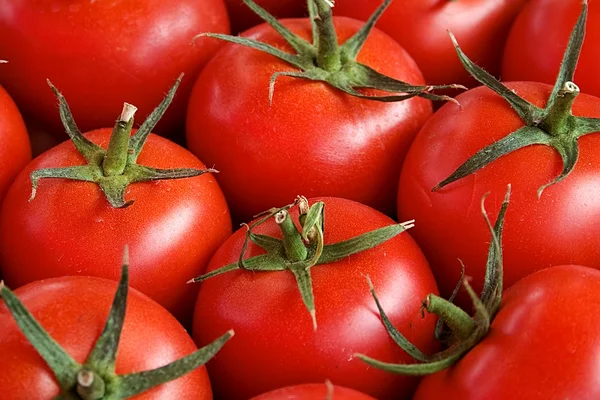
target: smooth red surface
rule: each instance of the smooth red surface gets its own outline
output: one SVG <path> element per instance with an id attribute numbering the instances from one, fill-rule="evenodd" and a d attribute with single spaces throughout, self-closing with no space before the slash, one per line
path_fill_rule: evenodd
<path id="1" fill-rule="evenodd" d="M 600 268 L 600 197 L 600 161 L 597 156 L 600 143 L 600 135 L 595 133 L 579 138 L 580 155 L 574 170 L 565 180 L 546 189 L 538 200 L 537 190 L 554 179 L 562 169 L 562 162 L 557 152 L 549 147 L 538 145 L 520 149 L 495 161 L 476 172 L 435 192 L 430 190 L 448 176 L 460 165 L 479 150 L 523 126 L 523 122 L 504 100 L 487 88 L 480 87 L 458 96 L 462 109 L 453 104 L 446 104 L 428 121 L 416 138 L 403 166 L 398 193 L 399 215 L 401 219 L 414 218 L 417 224 L 411 232 L 428 258 L 442 294 L 448 297 L 460 278 L 461 267 L 458 258 L 466 265 L 466 275 L 473 277 L 472 284 L 478 293 L 482 288 L 490 236 L 480 212 L 480 204 L 483 194 L 491 192 L 486 201 L 487 214 L 494 220 L 498 213 L 509 183 L 513 186 L 503 232 L 504 282 L 506 288 L 532 272 L 555 265 L 576 264 Z M 508 87 L 537 106 L 544 106 L 552 89 L 549 85 L 538 83 L 509 83 Z M 580 116 L 600 118 L 600 99 L 581 93 L 574 102 L 573 114 Z"/>
<path id="2" fill-rule="evenodd" d="M 65 275 L 89 275 L 118 280 L 120 276 L 120 264 L 124 245 L 129 245 L 133 262 L 130 273 L 131 285 L 151 297 L 173 313 L 185 324 L 190 322 L 197 286 L 186 285 L 186 281 L 202 273 L 214 251 L 231 233 L 230 216 L 221 190 L 211 173 L 184 179 L 131 184 L 124 198 L 136 200 L 134 204 L 124 209 L 112 209 L 98 186 L 93 183 L 43 178 L 39 183 L 36 199 L 28 203 L 31 191 L 29 174 L 33 169 L 82 165 L 84 161 L 71 142 L 64 142 L 34 160 L 18 177 L 8 193 L 0 213 L 0 266 L 9 287 L 17 287 L 34 280 Z M 186 150 L 161 137 L 151 134 L 139 156 L 139 164 L 159 168 L 191 167 L 205 168 L 204 164 Z M 95 143 L 106 147 L 111 129 L 91 131 L 87 137 Z"/>
<path id="3" fill-rule="evenodd" d="M 236 336 L 208 365 L 215 396 L 226 399 L 246 399 L 265 392 L 286 386 L 330 380 L 336 384 L 360 391 L 382 400 L 409 399 L 419 379 L 390 374 L 371 367 L 352 356 L 357 352 L 389 362 L 412 362 L 411 358 L 398 347 L 388 335 L 381 321 L 365 277 L 370 275 L 383 307 L 394 325 L 410 340 L 425 352 L 436 351 L 436 345 L 433 333 L 435 319 L 429 316 L 422 320 L 420 310 L 422 301 L 428 294 L 437 292 L 435 281 L 421 251 L 406 231 L 382 245 L 331 264 L 311 268 L 318 330 L 314 331 L 309 313 L 304 306 L 293 274 L 289 271 L 271 272 L 246 272 L 238 270 L 209 279 L 201 284 L 194 316 L 194 338 L 198 346 L 213 340 L 225 326 L 235 329 Z M 337 198 L 325 198 L 325 243 L 335 243 L 393 223 L 391 219 L 359 203 Z M 207 271 L 238 261 L 246 229 L 240 229 L 221 246 L 209 264 Z M 255 233 L 278 235 L 279 230 L 274 220 L 256 228 Z M 247 253 L 248 257 L 259 254 L 259 248 L 250 243 Z M 298 214 L 295 208 L 291 214 L 295 222 Z"/>
<path id="4" fill-rule="evenodd" d="M 318 399 L 341 400 L 375 400 L 373 397 L 344 387 L 336 386 L 333 387 L 333 393 L 331 397 L 327 397 L 330 393 L 326 384 L 305 384 L 301 385 L 291 386 L 275 390 L 252 398 L 251 400 L 313 400 Z"/>
<path id="5" fill-rule="evenodd" d="M 157 128 L 157 132 L 171 135 L 181 127 L 190 90 L 195 78 L 202 67 L 219 47 L 219 42 L 203 38 L 190 45 L 194 35 L 205 32 L 229 32 L 229 24 L 223 0 L 176 0 L 168 2 L 161 0 L 98 1 L 80 0 L 25 0 L 21 1 L 3 1 L 0 11 L 0 39 L 1 57 L 10 61 L 0 69 L 0 84 L 4 85 L 25 114 L 41 120 L 49 131 L 66 138 L 57 110 L 56 99 L 46 83 L 48 78 L 69 100 L 75 119 L 83 131 L 113 126 L 115 119 L 114 110 L 119 109 L 124 101 L 134 104 L 139 108 L 138 115 L 145 117 L 157 106 L 180 73 L 186 74 L 174 102 Z"/>
<path id="6" fill-rule="evenodd" d="M 87 277 L 63 277 L 34 282 L 16 290 L 15 293 L 42 326 L 76 362 L 83 363 L 89 355 L 105 324 L 117 286 L 116 282 L 103 279 Z M 158 304 L 136 290 L 130 289 L 127 301 L 126 315 L 117 355 L 116 374 L 125 374 L 157 368 L 190 354 L 197 349 L 192 340 L 176 319 Z M 52 372 L 20 331 L 4 304 L 0 299 L 0 385 L 4 394 L 12 400 L 52 400 L 61 391 Z M 187 399 L 191 400 L 212 399 L 211 389 L 205 367 L 200 368 L 176 380 L 159 386 L 131 399 L 142 400 Z"/>
<path id="7" fill-rule="evenodd" d="M 532 0 L 519 15 L 511 30 L 505 47 L 502 70 L 502 77 L 506 80 L 528 80 L 554 84 L 571 33 L 581 11 L 582 0 Z M 600 42 L 600 4 L 595 0 L 588 0 L 589 4 L 584 44 L 575 75 L 575 82 L 584 93 L 600 96 L 600 79 L 598 73 L 598 65 L 600 65 L 600 53 L 598 49 Z"/>
<path id="8" fill-rule="evenodd" d="M 299 194 L 309 196 L 338 196 L 358 201 L 393 215 L 397 181 L 401 162 L 415 134 L 432 112 L 430 101 L 418 98 L 389 104 L 352 97 L 324 83 L 280 76 L 275 85 L 273 104 L 269 105 L 269 83 L 272 73 L 296 69 L 268 54 L 238 45 L 228 44 L 216 55 L 202 72 L 195 84 L 188 109 L 186 130 L 188 147 L 205 162 L 221 171 L 217 178 L 227 198 L 235 219 L 245 221 L 276 204 L 285 204 Z M 359 61 L 389 76 L 415 84 L 423 84 L 422 75 L 409 55 L 388 36 L 375 29 L 358 55 Z M 261 25 L 244 33 L 249 37 L 289 50 L 289 46 L 268 25 Z M 361 22 L 345 18 L 334 18 L 339 40 L 343 43 L 362 26 Z M 312 36 L 308 18 L 283 21 L 292 31 L 307 39 Z"/>
<path id="9" fill-rule="evenodd" d="M 265 22 L 246 5 L 240 0 L 225 0 L 231 24 L 231 29 L 234 33 L 242 31 L 259 24 Z M 268 11 L 272 15 L 278 18 L 300 17 L 308 13 L 307 8 L 307 2 L 304 0 L 255 0 L 257 4 Z"/>
<path id="10" fill-rule="evenodd" d="M 8 188 L 17 174 L 24 168 L 31 159 L 31 149 L 26 127 L 20 113 L 15 104 L 7 92 L 0 85 L 0 202 L 1 202 Z M 1 64 L 0 68 L 4 68 L 7 64 Z"/>
<path id="11" fill-rule="evenodd" d="M 477 85 L 463 67 L 458 58 L 446 31 L 449 30 L 455 35 L 463 51 L 472 59 L 489 72 L 496 75 L 500 72 L 502 50 L 511 25 L 518 12 L 528 0 L 495 0 L 491 1 L 473 0 L 394 0 L 379 20 L 376 26 L 391 36 L 408 51 L 418 64 L 428 83 L 433 84 L 459 83 L 471 86 Z M 334 9 L 334 15 L 342 15 L 364 20 L 368 18 L 382 2 L 382 0 L 337 0 Z"/>
<path id="12" fill-rule="evenodd" d="M 536 273 L 523 279 L 506 292 L 500 309 L 487 336 L 454 366 L 441 372 L 424 378 L 413 400 L 445 399 L 452 400 L 471 400 L 478 399 L 493 400 L 516 399 L 540 400 L 577 399 L 600 399 L 600 389 L 598 355 L 600 351 L 600 337 L 597 329 L 600 322 L 600 272 L 590 268 L 578 266 L 557 266 Z"/>

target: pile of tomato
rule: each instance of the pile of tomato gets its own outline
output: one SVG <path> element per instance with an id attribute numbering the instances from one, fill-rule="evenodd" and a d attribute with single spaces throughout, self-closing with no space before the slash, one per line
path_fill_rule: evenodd
<path id="1" fill-rule="evenodd" d="M 0 6 L 0 388 L 1 399 L 234 399 L 600 399 L 600 74 L 600 2 L 596 0 L 199 0 L 62 1 L 4 0 Z"/>

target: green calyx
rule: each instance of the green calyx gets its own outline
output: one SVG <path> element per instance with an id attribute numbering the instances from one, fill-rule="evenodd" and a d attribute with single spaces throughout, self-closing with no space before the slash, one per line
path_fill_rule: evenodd
<path id="1" fill-rule="evenodd" d="M 60 178 L 97 183 L 111 206 L 117 208 L 124 208 L 133 204 L 133 200 L 125 201 L 125 191 L 130 184 L 155 180 L 176 179 L 198 176 L 208 172 L 219 172 L 213 169 L 180 168 L 172 169 L 159 169 L 137 164 L 137 159 L 149 135 L 169 106 L 182 79 L 182 73 L 161 103 L 148 117 L 133 136 L 131 136 L 136 108 L 132 105 L 125 103 L 123 110 L 113 129 L 107 150 L 95 144 L 82 135 L 73 118 L 68 105 L 63 95 L 48 80 L 48 83 L 58 99 L 60 115 L 65 128 L 77 150 L 86 160 L 87 165 L 58 168 L 46 168 L 33 171 L 29 176 L 32 183 L 31 201 L 35 198 L 39 180 L 43 178 Z"/>
<path id="2" fill-rule="evenodd" d="M 311 316 L 313 323 L 313 328 L 317 330 L 316 314 L 311 275 L 311 268 L 317 265 L 330 264 L 352 255 L 377 246 L 414 226 L 413 221 L 392 225 L 368 232 L 348 240 L 332 244 L 324 244 L 324 203 L 319 201 L 309 207 L 308 202 L 303 196 L 299 196 L 294 203 L 285 206 L 281 208 L 273 208 L 260 215 L 262 217 L 250 225 L 245 225 L 247 229 L 245 240 L 237 262 L 227 265 L 191 280 L 187 283 L 200 282 L 221 274 L 238 269 L 253 271 L 290 271 L 295 276 L 302 299 Z M 282 240 L 271 236 L 252 233 L 253 229 L 273 217 L 282 232 Z M 249 241 L 265 250 L 265 254 L 245 259 L 244 257 Z M 302 230 L 299 230 L 291 219 L 288 210 L 295 206 L 299 207 L 299 222 Z"/>
<path id="3" fill-rule="evenodd" d="M 53 372 L 62 392 L 55 399 L 106 400 L 116 400 L 127 399 L 159 385 L 176 379 L 203 365 L 215 355 L 234 334 L 232 329 L 210 344 L 183 358 L 157 369 L 124 375 L 116 375 L 115 369 L 118 347 L 125 316 L 128 288 L 128 252 L 126 247 L 125 251 L 121 278 L 104 328 L 94 347 L 83 365 L 75 361 L 44 329 L 34 318 L 14 294 L 0 282 L 0 295 L 22 332 Z"/>
<path id="4" fill-rule="evenodd" d="M 424 310 L 439 317 L 438 324 L 436 328 L 436 337 L 446 343 L 445 349 L 438 353 L 430 355 L 424 353 L 411 343 L 394 327 L 380 304 L 371 281 L 367 279 L 383 323 L 390 337 L 406 352 L 420 363 L 412 364 L 395 364 L 380 361 L 362 354 L 354 355 L 373 367 L 399 374 L 419 376 L 433 374 L 451 366 L 455 363 L 481 340 L 487 335 L 492 320 L 496 314 L 500 305 L 503 287 L 503 272 L 501 248 L 501 239 L 505 214 L 508 206 L 510 195 L 510 184 L 497 219 L 493 227 L 487 215 L 484 206 L 485 195 L 481 203 L 481 210 L 492 237 L 488 255 L 484 286 L 479 298 L 471 287 L 468 279 L 464 277 L 464 266 L 460 284 L 464 286 L 473 303 L 474 313 L 472 317 L 451 302 L 458 291 L 456 290 L 448 301 L 431 293 L 423 303 Z"/>
<path id="5" fill-rule="evenodd" d="M 537 194 L 540 198 L 544 189 L 565 179 L 573 169 L 578 159 L 579 152 L 578 139 L 585 135 L 600 131 L 600 118 L 575 117 L 571 111 L 573 102 L 580 91 L 573 81 L 575 71 L 583 42 L 588 9 L 587 1 L 584 0 L 580 16 L 572 32 L 567 46 L 556 82 L 545 108 L 540 108 L 526 101 L 475 64 L 462 52 L 454 36 L 450 35 L 461 62 L 472 76 L 504 98 L 526 125 L 498 141 L 489 145 L 476 153 L 459 167 L 449 176 L 431 190 L 436 191 L 447 185 L 473 173 L 499 158 L 514 151 L 530 145 L 546 145 L 556 150 L 561 157 L 563 164 L 562 172 L 552 181 L 539 188 Z"/>
<path id="6" fill-rule="evenodd" d="M 334 87 L 356 97 L 386 102 L 401 101 L 417 96 L 432 100 L 455 100 L 447 96 L 435 94 L 431 91 L 443 89 L 467 89 L 460 85 L 443 85 L 439 86 L 423 85 L 412 85 L 384 75 L 367 66 L 356 61 L 357 56 L 378 19 L 392 0 L 386 0 L 374 13 L 360 30 L 343 44 L 339 45 L 332 17 L 333 1 L 323 0 L 308 0 L 308 6 L 313 35 L 313 43 L 310 43 L 293 33 L 274 17 L 252 0 L 243 0 L 246 5 L 277 31 L 294 50 L 297 54 L 290 54 L 268 44 L 248 38 L 214 33 L 203 33 L 196 37 L 208 36 L 250 47 L 270 54 L 296 67 L 299 71 L 289 72 L 277 72 L 272 75 L 269 87 L 269 102 L 272 103 L 275 84 L 278 77 L 285 76 L 325 82 Z M 366 95 L 356 90 L 362 88 L 377 89 L 397 95 L 373 96 Z"/>

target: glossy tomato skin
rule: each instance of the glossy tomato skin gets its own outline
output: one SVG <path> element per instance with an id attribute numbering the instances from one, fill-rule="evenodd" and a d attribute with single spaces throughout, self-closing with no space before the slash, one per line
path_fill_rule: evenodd
<path id="1" fill-rule="evenodd" d="M 321 82 L 280 77 L 275 86 L 273 104 L 269 105 L 269 81 L 273 73 L 280 71 L 294 71 L 292 67 L 270 55 L 234 44 L 228 44 L 216 55 L 202 72 L 195 84 L 188 109 L 186 130 L 188 147 L 208 165 L 216 165 L 221 172 L 217 178 L 227 198 L 235 218 L 246 221 L 275 204 L 285 204 L 300 193 L 309 196 L 334 196 L 347 198 L 364 203 L 388 214 L 394 214 L 395 193 L 400 164 L 415 134 L 432 112 L 431 102 L 420 98 L 389 104 L 352 97 Z M 410 56 L 387 35 L 374 30 L 359 54 L 358 60 L 384 74 L 415 84 L 423 84 L 423 78 Z M 283 40 L 268 25 L 261 25 L 246 32 L 246 36 L 274 45 L 282 49 L 289 49 Z M 344 42 L 364 24 L 347 18 L 334 18 L 340 44 Z M 292 31 L 307 39 L 312 36 L 308 19 L 292 19 L 283 21 Z"/>
<path id="2" fill-rule="evenodd" d="M 245 4 L 240 0 L 225 0 L 231 24 L 231 29 L 233 33 L 240 32 L 259 24 L 265 22 Z M 307 8 L 307 2 L 304 0 L 259 0 L 254 1 L 276 18 L 284 18 L 301 17 L 308 13 Z"/>
<path id="3" fill-rule="evenodd" d="M 104 327 L 117 287 L 117 282 L 99 278 L 70 276 L 33 282 L 16 290 L 15 294 L 43 327 L 77 363 L 84 363 Z M 116 374 L 125 374 L 158 368 L 194 352 L 197 348 L 185 330 L 172 315 L 157 303 L 136 290 L 130 288 L 127 302 L 126 315 L 117 355 Z M 49 368 L 20 331 L 5 305 L 0 302 L 0 385 L 11 400 L 52 400 L 59 394 L 60 388 Z M 212 393 L 205 366 L 178 379 L 131 398 L 137 400 L 180 399 L 212 399 Z"/>
<path id="4" fill-rule="evenodd" d="M 378 399 L 398 399 L 409 398 L 419 379 L 393 375 L 370 367 L 352 356 L 358 352 L 386 361 L 412 361 L 389 337 L 382 323 L 365 278 L 369 274 L 387 315 L 398 329 L 426 353 L 436 350 L 433 332 L 435 320 L 430 316 L 422 319 L 420 312 L 421 301 L 428 293 L 437 292 L 436 285 L 423 254 L 408 233 L 404 232 L 376 248 L 349 257 L 336 263 L 312 267 L 311 271 L 315 301 L 318 330 L 314 332 L 310 316 L 301 299 L 294 276 L 288 271 L 266 273 L 235 271 L 212 278 L 202 283 L 196 304 L 193 332 L 197 345 L 205 343 L 225 326 L 234 327 L 237 339 L 230 342 L 208 366 L 216 397 L 231 399 L 245 399 L 281 387 L 330 380 L 336 384 L 366 393 Z M 393 223 L 390 218 L 359 203 L 337 198 L 323 198 L 325 205 L 325 243 L 335 243 Z M 219 248 L 209 264 L 207 271 L 238 261 L 246 229 L 240 229 Z M 278 229 L 273 221 L 256 228 L 256 233 L 277 235 Z M 248 246 L 247 256 L 259 254 L 256 245 Z M 297 210 L 290 214 L 296 220 Z"/>
<path id="5" fill-rule="evenodd" d="M 0 83 L 6 87 L 24 113 L 41 120 L 46 128 L 66 139 L 66 135 L 60 120 L 55 98 L 45 80 L 50 79 L 69 101 L 74 116 L 82 131 L 86 131 L 113 125 L 115 120 L 114 109 L 118 110 L 124 101 L 134 104 L 139 108 L 138 115 L 147 116 L 161 101 L 180 73 L 186 73 L 173 103 L 157 127 L 157 132 L 170 135 L 181 125 L 192 84 L 199 71 L 219 47 L 219 42 L 202 38 L 190 45 L 194 36 L 203 32 L 229 33 L 229 25 L 224 0 L 178 0 L 166 2 L 158 0 L 106 1 L 83 1 L 6 0 L 0 8 L 0 46 L 3 58 L 9 60 L 0 73 Z"/>
<path id="6" fill-rule="evenodd" d="M 458 83 L 472 86 L 476 84 L 460 63 L 447 32 L 448 29 L 455 35 L 462 49 L 472 59 L 489 72 L 495 75 L 499 74 L 503 47 L 511 25 L 519 11 L 528 0 L 481 1 L 477 0 L 460 0 L 456 1 L 442 0 L 394 0 L 381 17 L 376 26 L 391 36 L 408 51 L 418 64 L 429 84 L 441 84 Z M 381 0 L 337 0 L 334 9 L 334 14 L 366 20 L 382 2 Z"/>
<path id="7" fill-rule="evenodd" d="M 479 150 L 523 126 L 523 122 L 504 100 L 487 88 L 478 87 L 457 97 L 463 108 L 447 103 L 432 117 L 419 133 L 410 150 L 403 167 L 398 194 L 398 211 L 400 218 L 410 217 L 416 219 L 416 226 L 411 232 L 428 258 L 442 294 L 448 296 L 460 278 L 461 267 L 457 259 L 462 260 L 477 292 L 481 291 L 490 239 L 490 233 L 481 216 L 480 205 L 483 194 L 490 193 L 486 200 L 488 215 L 497 216 L 509 182 L 512 186 L 510 205 L 507 211 L 503 230 L 504 286 L 508 287 L 532 272 L 555 265 L 566 264 L 579 264 L 600 269 L 600 249 L 597 238 L 600 233 L 600 201 L 596 195 L 600 190 L 600 163 L 596 150 L 600 144 L 600 134 L 590 134 L 579 139 L 580 155 L 574 170 L 565 180 L 546 189 L 538 200 L 537 190 L 554 179 L 562 169 L 561 157 L 551 148 L 539 145 L 520 149 L 495 161 L 476 172 L 435 192 L 430 190 L 448 176 L 460 165 Z M 508 87 L 527 100 L 540 107 L 544 107 L 552 88 L 548 84 L 530 83 L 507 83 Z M 575 101 L 573 111 L 576 116 L 600 117 L 600 99 L 581 93 Z"/>
<path id="8" fill-rule="evenodd" d="M 4 88 L 0 85 L 0 202 L 1 202 L 8 188 L 17 174 L 24 168 L 31 159 L 31 149 L 26 127 L 19 111 L 17 107 L 9 95 Z"/>
<path id="9" fill-rule="evenodd" d="M 66 275 L 87 275 L 119 280 L 123 245 L 129 244 L 132 259 L 136 260 L 130 271 L 131 285 L 160 303 L 185 324 L 190 322 L 197 288 L 184 282 L 202 273 L 214 251 L 231 233 L 231 222 L 226 203 L 221 190 L 211 174 L 185 179 L 131 184 L 124 198 L 135 200 L 134 204 L 124 209 L 114 209 L 109 204 L 98 186 L 92 183 L 53 179 L 42 179 L 39 183 L 37 194 L 33 201 L 28 202 L 31 192 L 30 173 L 33 169 L 78 165 L 85 163 L 71 142 L 67 141 L 36 158 L 18 177 L 11 187 L 0 212 L 0 264 L 8 286 L 15 288 L 35 280 Z M 188 167 L 206 168 L 199 160 L 186 150 L 161 137 L 151 134 L 138 158 L 139 164 L 160 168 Z M 103 129 L 90 132 L 86 135 L 91 141 L 105 147 L 108 143 L 111 129 Z"/>
<path id="10" fill-rule="evenodd" d="M 597 333 L 600 311 L 600 271 L 586 267 L 569 265 L 552 267 L 535 273 L 521 280 L 505 293 L 502 304 L 487 336 L 454 366 L 423 379 L 415 395 L 414 400 L 422 400 L 442 398 L 450 400 L 475 400 L 528 399 L 532 400 L 593 399 L 600 397 L 600 383 L 597 378 L 600 372 L 597 360 L 600 353 L 600 338 Z"/>
<path id="11" fill-rule="evenodd" d="M 531 0 L 519 15 L 511 29 L 504 52 L 502 70 L 502 77 L 506 80 L 518 80 L 543 82 L 551 84 L 555 82 L 563 56 L 572 30 L 581 12 L 581 0 Z M 590 1 L 584 41 L 581 54 L 575 74 L 575 82 L 584 93 L 600 96 L 600 80 L 597 73 L 597 67 L 600 63 L 600 53 L 596 50 L 600 44 L 600 4 L 596 1 Z"/>
<path id="12" fill-rule="evenodd" d="M 330 392 L 326 384 L 308 384 L 291 386 L 275 390 L 252 398 L 251 400 L 312 400 L 319 399 L 342 400 L 375 400 L 374 398 L 363 393 L 358 392 L 354 390 L 339 386 L 333 386 L 333 393 L 331 397 L 328 396 Z"/>

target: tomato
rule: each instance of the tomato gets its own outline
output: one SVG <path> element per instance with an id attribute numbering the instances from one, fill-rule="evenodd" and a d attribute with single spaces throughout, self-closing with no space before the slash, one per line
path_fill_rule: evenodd
<path id="1" fill-rule="evenodd" d="M 0 202 L 4 197 L 5 193 L 15 177 L 27 164 L 31 159 L 31 150 L 27 130 L 20 113 L 15 104 L 7 92 L 0 85 Z M 7 64 L 2 64 L 0 68 L 5 68 Z"/>
<path id="2" fill-rule="evenodd" d="M 89 355 L 105 324 L 117 286 L 116 282 L 98 278 L 70 276 L 34 282 L 15 290 L 15 294 L 39 322 L 42 326 L 74 360 L 82 364 Z M 120 375 L 157 368 L 188 355 L 197 349 L 192 340 L 180 324 L 161 306 L 136 290 L 130 290 L 127 302 L 126 315 L 117 355 L 116 373 Z M 27 400 L 31 399 L 48 400 L 55 398 L 61 389 L 50 369 L 23 335 L 8 311 L 4 302 L 0 302 L 0 386 L 4 394 L 13 400 Z M 213 399 L 206 368 L 202 367 L 178 379 L 157 387 L 135 397 L 136 400 L 167 399 Z"/>
<path id="3" fill-rule="evenodd" d="M 465 264 L 467 275 L 473 277 L 473 286 L 477 293 L 482 287 L 489 241 L 489 232 L 479 213 L 479 201 L 485 193 L 490 192 L 487 202 L 490 214 L 496 214 L 503 199 L 507 184 L 512 184 L 511 206 L 506 215 L 503 244 L 503 253 L 505 261 L 504 284 L 509 287 L 520 279 L 538 270 L 559 264 L 578 264 L 600 269 L 600 248 L 597 244 L 600 233 L 600 200 L 596 194 L 600 189 L 600 164 L 596 150 L 600 144 L 600 135 L 592 134 L 579 138 L 579 159 L 570 175 L 564 180 L 546 188 L 538 200 L 537 189 L 554 179 L 562 170 L 561 158 L 553 148 L 539 145 L 521 148 L 492 162 L 476 172 L 434 192 L 433 188 L 479 150 L 497 141 L 523 126 L 523 122 L 505 100 L 486 87 L 478 87 L 456 97 L 462 107 L 447 103 L 437 111 L 418 134 L 406 158 L 401 175 L 398 196 L 398 212 L 400 218 L 410 217 L 416 219 L 416 226 L 411 232 L 429 260 L 442 294 L 447 297 L 460 279 L 461 268 L 457 258 Z M 528 101 L 540 107 L 544 107 L 553 87 L 542 83 L 522 82 L 506 84 L 509 88 Z M 600 118 L 600 99 L 581 93 L 574 101 L 573 115 Z"/>
<path id="4" fill-rule="evenodd" d="M 374 398 L 365 394 L 343 387 L 331 385 L 329 388 L 326 384 L 305 384 L 301 385 L 291 386 L 275 390 L 252 398 L 251 400 L 311 400 L 318 399 L 341 400 L 374 400 Z M 331 393 L 330 397 L 327 396 Z"/>
<path id="5" fill-rule="evenodd" d="M 421 300 L 429 291 L 436 291 L 436 285 L 423 254 L 407 232 L 403 232 L 383 244 L 332 263 L 313 266 L 311 272 L 318 329 L 314 331 L 311 318 L 299 293 L 295 277 L 290 271 L 262 272 L 236 270 L 213 277 L 201 283 L 195 310 L 193 331 L 194 339 L 199 346 L 215 338 L 224 325 L 235 329 L 237 336 L 207 365 L 216 397 L 230 399 L 246 399 L 281 387 L 330 380 L 339 385 L 363 392 L 379 399 L 409 398 L 417 382 L 414 378 L 395 376 L 369 367 L 352 357 L 355 352 L 368 352 L 388 361 L 410 360 L 410 356 L 399 349 L 389 337 L 379 317 L 364 276 L 369 275 L 391 320 L 405 336 L 425 352 L 435 350 L 433 330 L 436 319 L 429 317 L 422 319 L 420 312 Z M 324 244 L 336 243 L 393 223 L 390 218 L 360 203 L 340 198 L 322 198 L 325 205 Z M 221 246 L 210 261 L 207 272 L 238 261 L 245 235 L 245 229 L 240 229 Z M 272 219 L 255 228 L 255 233 L 282 237 Z M 260 248 L 251 242 L 246 253 L 249 257 L 260 254 Z M 289 213 L 295 221 L 298 213 L 295 207 Z"/>
<path id="6" fill-rule="evenodd" d="M 581 10 L 581 0 L 532 0 L 519 15 L 510 32 L 504 52 L 502 68 L 502 77 L 506 80 L 527 80 L 550 83 L 555 81 L 564 52 L 567 46 L 571 30 Z M 575 76 L 575 81 L 584 93 L 600 96 L 600 81 L 597 77 L 597 66 L 600 62 L 600 53 L 596 50 L 600 42 L 600 8 L 596 1 L 590 1 L 589 8 L 588 22 L 582 51 Z"/>
<path id="7" fill-rule="evenodd" d="M 231 29 L 233 33 L 241 32 L 264 21 L 257 15 L 241 0 L 225 0 L 231 24 Z M 278 18 L 300 17 L 307 13 L 307 2 L 303 0 L 258 0 L 255 2 L 260 6 L 265 9 L 271 14 Z"/>
<path id="8" fill-rule="evenodd" d="M 131 285 L 157 301 L 185 323 L 191 318 L 194 301 L 198 288 L 184 283 L 203 271 L 212 254 L 231 233 L 231 223 L 226 203 L 218 184 L 210 174 L 178 180 L 167 180 L 133 184 L 127 189 L 126 198 L 136 200 L 129 208 L 116 209 L 110 206 L 99 187 L 92 183 L 53 179 L 40 180 L 36 198 L 28 203 L 32 188 L 29 175 L 35 169 L 82 165 L 84 161 L 71 142 L 65 142 L 38 157 L 21 172 L 11 187 L 0 212 L 0 264 L 8 286 L 15 288 L 35 280 L 66 275 L 87 275 L 115 279 L 119 278 L 119 263 L 123 246 L 127 243 L 136 262 L 131 271 Z M 160 168 L 187 167 L 205 169 L 204 164 L 185 149 L 161 137 L 151 134 L 139 157 L 139 164 Z M 102 129 L 89 132 L 86 137 L 104 148 L 109 141 L 111 129 Z"/>
<path id="9" fill-rule="evenodd" d="M 235 219 L 247 221 L 254 215 L 276 204 L 283 204 L 300 193 L 310 197 L 319 195 L 343 197 L 364 203 L 389 214 L 394 214 L 395 190 L 401 162 L 416 132 L 432 112 L 431 101 L 419 98 L 393 103 L 371 101 L 350 96 L 324 83 L 280 76 L 275 86 L 272 105 L 269 104 L 269 82 L 273 73 L 280 71 L 295 71 L 293 67 L 270 55 L 234 44 L 226 44 L 209 63 L 196 81 L 188 108 L 186 131 L 188 148 L 209 165 L 216 165 L 221 172 L 217 178 L 227 198 Z M 423 84 L 422 75 L 409 55 L 388 36 L 374 29 L 358 55 L 358 60 L 385 75 L 414 84 Z M 271 28 L 264 24 L 243 33 L 248 37 L 291 51 L 290 46 Z M 340 44 L 344 42 L 364 24 L 347 18 L 333 18 Z M 309 19 L 284 19 L 284 24 L 295 33 L 308 40 L 312 36 Z"/>
<path id="10" fill-rule="evenodd" d="M 563 265 L 549 268 L 535 273 L 518 282 L 505 293 L 499 310 L 486 337 L 453 366 L 423 379 L 415 395 L 414 400 L 421 400 L 442 398 L 452 400 L 486 399 L 490 400 L 516 398 L 535 400 L 558 399 L 591 399 L 600 397 L 600 383 L 597 378 L 600 337 L 597 333 L 600 311 L 600 272 L 591 268 L 569 265 Z"/>
<path id="11" fill-rule="evenodd" d="M 139 115 L 146 117 L 164 96 L 164 91 L 182 71 L 186 75 L 173 105 L 159 126 L 157 132 L 172 134 L 181 126 L 186 104 L 194 78 L 219 46 L 218 42 L 202 38 L 190 45 L 194 36 L 203 32 L 229 32 L 226 9 L 223 0 L 178 0 L 166 2 L 161 0 L 105 1 L 74 0 L 70 1 L 4 1 L 0 11 L 0 39 L 1 57 L 11 61 L 0 70 L 0 84 L 4 85 L 25 114 L 40 119 L 45 127 L 61 137 L 66 137 L 56 109 L 56 101 L 46 84 L 46 79 L 50 79 L 70 99 L 74 116 L 83 131 L 112 126 L 115 120 L 114 111 L 125 101 L 135 104 L 139 109 Z"/>
<path id="12" fill-rule="evenodd" d="M 460 0 L 456 1 L 442 0 L 393 0 L 378 22 L 376 26 L 388 34 L 404 47 L 415 60 L 423 73 L 427 82 L 433 84 L 457 83 L 472 86 L 476 83 L 463 68 L 457 57 L 447 33 L 448 29 L 457 37 L 465 52 L 482 67 L 494 75 L 499 74 L 502 55 L 502 49 L 512 23 L 519 11 L 528 0 L 483 1 L 477 0 Z M 383 0 L 337 0 L 334 9 L 335 15 L 342 15 L 365 20 Z"/>

